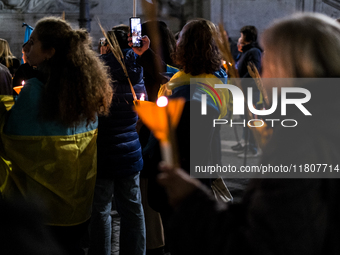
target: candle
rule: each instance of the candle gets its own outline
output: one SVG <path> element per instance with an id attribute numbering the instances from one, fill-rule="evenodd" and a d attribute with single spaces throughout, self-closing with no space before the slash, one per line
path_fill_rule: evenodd
<path id="1" fill-rule="evenodd" d="M 145 101 L 145 95 L 146 94 L 142 93 L 140 99 L 140 101 Z"/>
<path id="2" fill-rule="evenodd" d="M 21 84 L 22 84 L 22 85 L 14 87 L 13 88 L 16 92 L 18 95 L 25 84 L 25 83 L 24 79 Z"/>
<path id="3" fill-rule="evenodd" d="M 162 158 L 164 162 L 166 162 L 169 166 L 173 166 L 174 165 L 173 154 L 173 150 L 172 145 L 169 140 L 170 138 L 171 122 L 169 114 L 167 107 L 168 103 L 168 98 L 164 96 L 160 96 L 162 97 L 159 97 L 156 103 L 158 107 L 163 108 L 164 108 L 164 111 L 166 118 L 159 121 L 165 121 L 167 126 L 167 139 L 163 140 L 160 140 L 160 145 Z"/>

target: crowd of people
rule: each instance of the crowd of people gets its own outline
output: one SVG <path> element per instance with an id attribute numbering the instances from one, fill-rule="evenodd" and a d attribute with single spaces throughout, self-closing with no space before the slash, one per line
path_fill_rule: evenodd
<path id="1" fill-rule="evenodd" d="M 98 51 L 93 50 L 89 33 L 81 29 L 72 29 L 69 23 L 59 18 L 47 17 L 38 21 L 29 39 L 22 47 L 24 64 L 14 57 L 6 40 L 0 38 L 0 140 L 0 216 L 4 254 L 80 254 L 111 255 L 111 210 L 114 205 L 120 217 L 119 255 L 203 254 L 338 254 L 340 250 L 338 239 L 339 225 L 337 196 L 340 192 L 338 178 L 252 179 L 241 202 L 227 204 L 216 200 L 210 187 L 217 176 L 207 178 L 191 178 L 192 148 L 199 148 L 195 153 L 195 165 L 208 165 L 221 164 L 221 139 L 218 127 L 211 126 L 212 120 L 226 117 L 231 98 L 229 91 L 214 86 L 228 83 L 228 69 L 223 66 L 224 59 L 216 41 L 219 35 L 216 25 L 205 19 L 190 20 L 180 31 L 177 40 L 164 21 L 148 21 L 142 24 L 142 47 L 132 47 L 128 26 L 121 24 L 106 32 L 108 36 L 99 40 Z M 251 25 L 240 28 L 240 37 L 237 44 L 229 40 L 243 91 L 246 96 L 248 87 L 253 88 L 252 98 L 256 109 L 262 95 L 249 72 L 248 65 L 252 62 L 263 78 L 340 78 L 340 23 L 322 14 L 297 14 L 274 22 L 261 35 L 259 44 L 257 29 Z M 309 90 L 312 96 L 307 109 L 314 114 L 312 118 L 302 118 L 298 107 L 289 112 L 289 118 L 299 120 L 295 128 L 277 127 L 263 150 L 260 165 L 284 165 L 327 164 L 335 167 L 339 165 L 338 146 L 340 139 L 338 129 L 340 121 L 336 116 L 340 109 L 337 99 L 340 87 L 311 79 L 299 86 Z M 184 98 L 185 104 L 175 131 L 179 167 L 163 163 L 160 144 L 148 127 L 139 119 L 133 107 L 135 98 L 155 102 L 160 95 L 170 99 Z M 243 133 L 246 143 L 234 145 L 233 150 L 241 152 L 240 157 L 259 157 L 258 146 L 250 127 L 245 127 Z M 201 115 L 202 95 L 206 95 L 207 115 Z M 24 80 L 25 84 L 18 95 L 12 89 Z M 122 51 L 123 59 L 117 59 L 116 50 Z M 266 90 L 271 91 L 270 83 L 263 82 Z M 13 97 L 13 106 L 9 107 L 9 96 Z M 22 222 L 23 214 L 28 215 L 27 220 Z M 298 86 L 291 82 L 284 86 Z"/>

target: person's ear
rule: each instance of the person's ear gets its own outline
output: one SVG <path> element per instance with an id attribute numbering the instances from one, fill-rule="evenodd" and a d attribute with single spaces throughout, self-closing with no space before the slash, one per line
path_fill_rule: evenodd
<path id="1" fill-rule="evenodd" d="M 55 48 L 52 48 L 48 50 L 47 53 L 47 59 L 49 59 L 53 57 L 55 53 Z"/>

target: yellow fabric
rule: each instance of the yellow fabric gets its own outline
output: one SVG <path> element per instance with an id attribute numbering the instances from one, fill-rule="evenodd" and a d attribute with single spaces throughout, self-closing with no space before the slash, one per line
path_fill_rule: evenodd
<path id="1" fill-rule="evenodd" d="M 14 100 L 13 96 L 5 95 L 1 95 L 0 98 L 1 102 L 3 102 L 3 104 L 6 108 L 7 111 L 11 109 L 14 104 Z"/>
<path id="2" fill-rule="evenodd" d="M 4 157 L 4 150 L 3 145 L 4 144 L 0 143 L 0 194 L 2 193 L 7 183 L 8 179 L 9 172 L 11 168 L 11 162 L 5 160 Z M 11 108 L 14 104 L 14 100 L 13 96 L 4 95 L 0 95 L 0 130 L 2 130 L 5 120 L 6 112 L 11 109 Z"/>
<path id="3" fill-rule="evenodd" d="M 217 101 L 219 105 L 220 111 L 220 113 L 219 118 L 223 118 L 227 113 L 227 105 L 229 101 L 229 93 L 227 89 L 220 89 L 215 88 L 215 84 L 223 84 L 223 83 L 219 78 L 212 74 L 202 74 L 195 76 L 190 75 L 192 74 L 188 74 L 183 71 L 178 71 L 180 72 L 175 73 L 168 83 L 165 84 L 161 86 L 159 90 L 158 97 L 163 96 L 168 96 L 172 94 L 172 90 L 176 88 L 184 85 L 188 85 L 190 84 L 190 80 L 191 78 L 198 79 L 204 79 L 206 80 L 200 82 L 203 82 L 209 85 L 216 90 L 216 91 L 220 97 L 222 103 L 221 105 L 218 99 Z"/>
<path id="4" fill-rule="evenodd" d="M 0 104 L 0 111 L 1 130 L 0 167 L 0 191 L 5 199 L 12 199 L 18 196 L 22 196 L 29 201 L 37 201 L 46 209 L 45 222 L 49 225 L 67 226 L 76 225 L 90 219 L 97 166 L 96 146 L 97 130 L 90 131 L 85 133 L 68 136 L 25 136 L 5 135 L 2 131 L 4 121 L 5 109 L 4 104 Z"/>

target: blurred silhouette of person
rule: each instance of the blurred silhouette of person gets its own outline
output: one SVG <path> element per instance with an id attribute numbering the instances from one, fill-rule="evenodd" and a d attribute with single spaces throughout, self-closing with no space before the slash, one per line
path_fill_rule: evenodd
<path id="1" fill-rule="evenodd" d="M 109 46 L 107 41 L 106 38 L 100 38 L 98 45 L 98 51 L 100 54 L 101 55 L 107 54 L 111 52 L 110 46 Z"/>
<path id="2" fill-rule="evenodd" d="M 338 238 L 340 234 L 339 206 L 340 182 L 338 178 L 330 178 L 323 174 L 309 173 L 302 178 L 287 174 L 287 179 L 275 179 L 275 173 L 268 178 L 252 180 L 241 203 L 228 205 L 217 203 L 206 188 L 179 168 L 174 169 L 161 164 L 162 173 L 159 177 L 159 182 L 166 187 L 171 203 L 176 209 L 171 222 L 172 230 L 170 236 L 173 254 L 321 254 L 334 255 L 340 252 Z M 297 107 L 291 109 L 287 117 L 298 120 L 298 125 L 293 128 L 278 127 L 264 150 L 261 162 L 263 166 L 307 166 L 314 164 L 325 164 L 339 167 L 340 120 L 336 117 L 340 109 L 338 98 L 340 91 L 337 80 L 332 83 L 330 79 L 310 79 L 301 84 L 289 83 L 290 78 L 340 78 L 340 25 L 334 20 L 322 14 L 296 14 L 290 17 L 277 21 L 264 32 L 262 39 L 264 53 L 262 78 L 286 78 L 282 84 L 284 86 L 297 86 L 309 90 L 312 96 L 308 103 L 304 104 L 313 117 L 304 115 Z M 320 179 L 312 178 L 313 176 L 324 177 Z M 268 90 L 272 82 L 266 84 Z"/>
<path id="3" fill-rule="evenodd" d="M 90 227 L 90 241 L 89 254 L 100 254 L 111 255 L 111 221 L 112 195 L 115 201 L 117 211 L 121 218 L 120 223 L 120 236 L 119 243 L 120 255 L 128 254 L 145 255 L 145 223 L 142 205 L 140 187 L 140 172 L 143 166 L 142 152 L 136 127 L 138 116 L 133 110 L 133 98 L 130 86 L 122 67 L 112 52 L 101 56 L 102 60 L 109 68 L 113 82 L 111 84 L 115 92 L 110 109 L 110 115 L 106 117 L 99 117 L 98 134 L 97 144 L 98 148 L 98 174 L 96 182 L 91 222 Z M 138 99 L 144 94 L 147 99 L 147 94 L 144 86 L 143 75 L 143 68 L 136 63 L 136 56 L 132 49 L 128 46 L 128 33 L 123 30 L 114 28 L 112 31 L 108 31 L 107 34 L 114 33 L 124 56 L 124 62 L 131 82 Z"/>
<path id="4" fill-rule="evenodd" d="M 24 254 L 31 255 L 59 255 L 64 254 L 51 235 L 51 234 L 43 223 L 43 219 L 42 214 L 39 209 L 32 204 L 20 200 L 13 202 L 0 199 L 0 220 L 1 230 L 0 234 L 1 244 L 1 253 L 8 255 Z"/>
<path id="5" fill-rule="evenodd" d="M 242 84 L 243 92 L 247 99 L 247 91 L 248 87 L 252 87 L 253 91 L 253 95 L 252 99 L 255 105 L 260 99 L 260 92 L 256 85 L 255 81 L 249 82 L 251 77 L 248 71 L 248 67 L 249 63 L 253 63 L 259 72 L 261 72 L 261 60 L 262 50 L 259 46 L 257 42 L 258 30 L 253 26 L 243 26 L 240 31 L 239 45 L 243 45 L 242 48 L 242 53 L 237 61 L 237 65 L 239 76 L 242 80 Z M 234 151 L 239 152 L 243 152 L 247 147 L 247 157 L 259 157 L 258 148 L 254 136 L 247 126 L 244 126 L 243 131 L 243 136 L 246 141 L 250 143 L 243 146 L 239 143 L 236 145 L 231 147 Z M 237 156 L 240 157 L 244 157 L 246 154 L 242 153 Z"/>
<path id="6" fill-rule="evenodd" d="M 0 90 L 0 95 L 11 95 L 13 94 L 12 85 L 12 75 L 11 75 L 9 70 L 7 67 L 0 63 L 0 85 L 1 83 Z"/>
<path id="7" fill-rule="evenodd" d="M 1 39 L 0 37 L 0 63 L 6 66 L 9 70 L 13 77 L 16 71 L 19 67 L 20 66 L 20 62 L 12 53 L 10 49 L 10 47 L 8 43 L 5 39 Z"/>
<path id="8" fill-rule="evenodd" d="M 26 81 L 37 76 L 38 75 L 38 71 L 36 67 L 30 65 L 27 61 L 26 52 L 25 54 L 24 48 L 27 43 L 27 41 L 22 47 L 22 57 L 24 64 L 20 65 L 20 66 L 16 72 L 14 77 L 13 78 L 13 87 L 24 85 Z M 17 96 L 18 94 L 13 89 L 13 95 Z"/>

